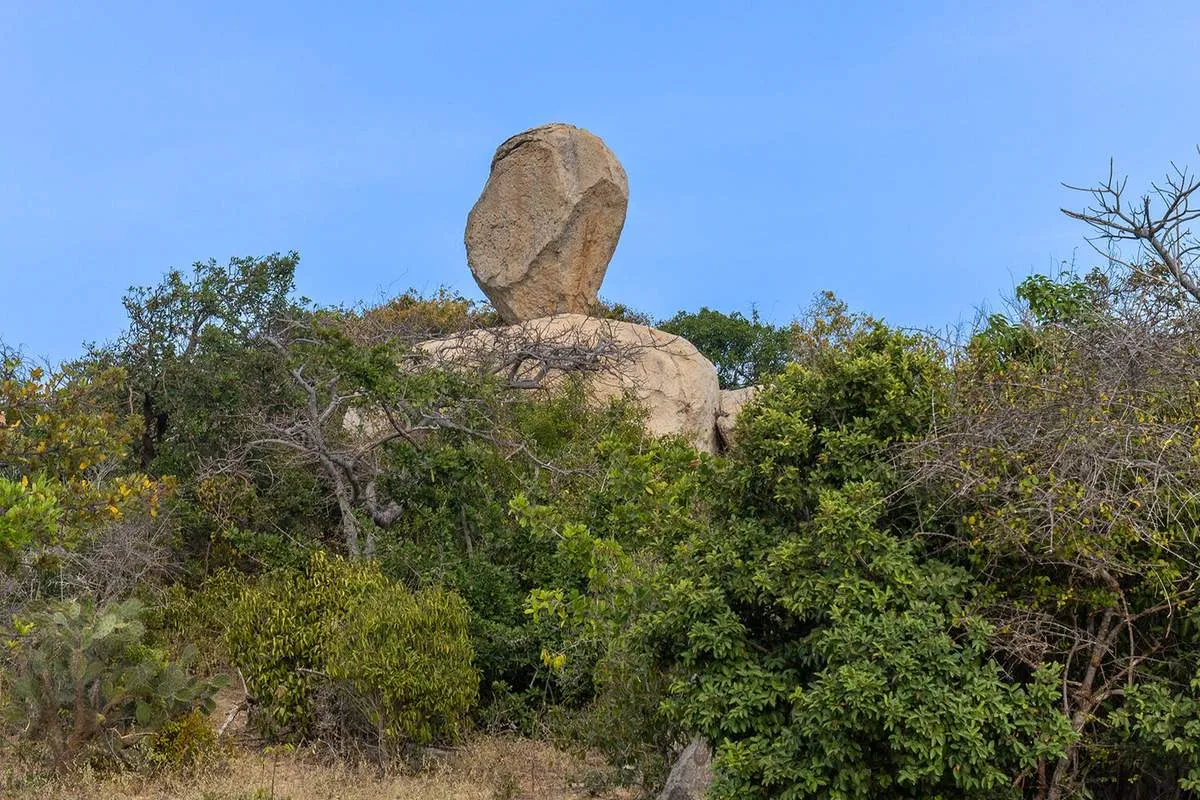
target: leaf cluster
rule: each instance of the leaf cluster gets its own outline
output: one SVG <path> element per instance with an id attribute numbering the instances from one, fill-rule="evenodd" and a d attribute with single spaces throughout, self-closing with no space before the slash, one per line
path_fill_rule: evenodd
<path id="1" fill-rule="evenodd" d="M 267 574 L 255 583 L 243 586 L 232 607 L 227 632 L 231 658 L 242 671 L 255 704 L 253 720 L 261 732 L 274 739 L 303 740 L 325 731 L 365 737 L 381 758 L 408 743 L 424 744 L 432 740 L 451 741 L 461 735 L 476 697 L 479 680 L 468 635 L 467 605 L 455 594 L 434 588 L 413 592 L 386 578 L 375 564 L 350 562 L 316 551 L 302 572 L 283 570 Z"/>

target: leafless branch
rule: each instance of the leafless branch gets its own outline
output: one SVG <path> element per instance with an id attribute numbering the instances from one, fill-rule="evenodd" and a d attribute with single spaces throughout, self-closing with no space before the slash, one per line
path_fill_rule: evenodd
<path id="1" fill-rule="evenodd" d="M 1116 178 L 1111 160 L 1108 177 L 1093 187 L 1081 187 L 1064 184 L 1066 188 L 1086 194 L 1091 198 L 1091 205 L 1082 210 L 1061 209 L 1068 217 L 1084 222 L 1096 233 L 1088 240 L 1101 255 L 1151 280 L 1159 279 L 1157 272 L 1147 266 L 1162 265 L 1170 279 L 1194 301 L 1200 301 L 1200 279 L 1197 274 L 1200 243 L 1191 232 L 1190 224 L 1200 217 L 1200 207 L 1193 206 L 1193 197 L 1200 186 L 1200 179 L 1186 169 L 1174 165 L 1162 183 L 1152 183 L 1150 191 L 1130 203 L 1124 202 L 1128 178 Z M 1142 257 L 1132 261 L 1121 258 L 1112 247 L 1123 241 L 1137 242 Z"/>

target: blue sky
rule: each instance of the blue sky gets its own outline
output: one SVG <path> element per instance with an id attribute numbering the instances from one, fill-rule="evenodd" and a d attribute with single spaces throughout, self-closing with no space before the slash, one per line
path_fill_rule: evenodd
<path id="1" fill-rule="evenodd" d="M 787 322 L 823 288 L 898 325 L 939 326 L 970 317 L 1032 271 L 1048 271 L 1077 252 L 1082 266 L 1094 261 L 1078 227 L 1057 212 L 1075 201 L 1058 182 L 1086 182 L 1102 175 L 1111 156 L 1140 188 L 1174 160 L 1197 165 L 1200 3 L 1167 0 L 1140 11 L 1127 2 L 692 2 L 146 3 L 0 1 L 0 339 L 43 357 L 67 358 L 86 340 L 104 340 L 121 330 L 124 289 L 200 259 L 300 250 L 299 289 L 319 303 L 347 303 L 445 284 L 479 297 L 465 262 L 462 235 L 466 214 L 482 189 L 492 151 L 509 134 L 549 121 L 568 121 L 601 135 L 626 166 L 632 191 L 628 219 L 601 294 L 663 317 L 682 308 L 759 309 L 770 319 Z"/>

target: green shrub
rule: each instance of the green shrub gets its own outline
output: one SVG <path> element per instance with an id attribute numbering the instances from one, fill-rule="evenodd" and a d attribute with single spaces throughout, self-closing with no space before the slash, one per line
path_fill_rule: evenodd
<path id="1" fill-rule="evenodd" d="M 424 744 L 436 739 L 456 739 L 464 732 L 467 716 L 477 696 L 479 677 L 472 664 L 472 650 L 468 639 L 469 610 L 460 596 L 437 589 L 425 589 L 414 593 L 392 583 L 368 595 L 343 618 L 338 635 L 330 645 L 325 671 L 354 700 L 354 704 L 374 732 L 381 748 L 409 742 Z"/>
<path id="2" fill-rule="evenodd" d="M 647 643 L 673 679 L 666 710 L 683 728 L 715 743 L 713 798 L 1020 798 L 1021 786 L 1036 783 L 1039 766 L 1058 759 L 1071 740 L 1071 730 L 1057 708 L 1055 665 L 1013 674 L 995 662 L 990 647 L 995 628 L 975 613 L 977 584 L 969 570 L 936 557 L 938 541 L 926 535 L 919 508 L 897 474 L 893 452 L 926 432 L 941 404 L 945 375 L 941 356 L 929 341 L 864 318 L 846 317 L 835 303 L 805 337 L 805 359 L 780 373 L 739 418 L 739 443 L 709 491 L 715 502 L 711 525 L 681 544 L 657 581 L 654 610 L 642 620 Z"/>
<path id="3" fill-rule="evenodd" d="M 664 450 L 620 458 L 591 502 L 513 500 L 513 512 L 534 534 L 558 543 L 552 581 L 530 593 L 529 610 L 536 619 L 558 623 L 563 637 L 545 660 L 555 674 L 571 675 L 584 659 L 595 690 L 588 712 L 599 721 L 581 736 L 652 781 L 662 772 L 653 755 L 696 733 L 714 745 L 714 798 L 886 798 L 1015 797 L 1036 778 L 1037 767 L 1060 756 L 1071 734 L 1056 706 L 1053 667 L 1013 676 L 992 660 L 989 642 L 994 629 L 971 612 L 976 586 L 969 571 L 931 556 L 913 498 L 904 491 L 893 455 L 900 446 L 924 434 L 941 404 L 946 372 L 941 354 L 927 339 L 894 330 L 867 318 L 849 316 L 829 299 L 806 328 L 795 329 L 798 361 L 785 367 L 741 413 L 738 445 L 726 458 L 698 459 Z"/>
<path id="4" fill-rule="evenodd" d="M 244 586 L 234 604 L 227 634 L 229 653 L 243 673 L 250 694 L 255 700 L 251 722 L 269 739 L 307 739 L 313 728 L 313 694 L 340 620 L 363 595 L 381 588 L 386 581 L 372 566 L 345 562 L 319 552 L 313 555 L 304 571 L 283 570 L 267 574 L 256 583 Z"/>
<path id="5" fill-rule="evenodd" d="M 456 594 L 433 588 L 414 593 L 384 577 L 375 564 L 349 561 L 316 552 L 304 571 L 278 571 L 245 588 L 233 609 L 228 635 L 231 656 L 242 670 L 256 706 L 252 722 L 268 738 L 291 740 L 311 738 L 317 732 L 368 737 L 370 746 L 389 747 L 404 743 L 456 738 L 477 695 L 479 679 L 468 637 L 468 607 Z"/>
<path id="6" fill-rule="evenodd" d="M 230 607 L 239 597 L 249 578 L 241 573 L 226 569 L 217 572 L 198 585 L 175 583 L 163 588 L 148 606 L 143 618 L 156 643 L 171 652 L 181 652 L 189 647 L 197 650 L 196 669 L 201 675 L 228 671 L 230 663 L 225 632 L 227 626 Z"/>
<path id="7" fill-rule="evenodd" d="M 187 653 L 177 662 L 170 662 L 162 652 L 144 644 L 145 630 L 140 620 L 142 606 L 136 599 L 98 608 L 90 599 L 57 602 L 15 621 L 16 633 L 10 644 L 14 651 L 8 681 L 8 710 L 19 721 L 21 735 L 44 746 L 51 765 L 65 767 L 88 750 L 97 749 L 129 764 L 129 747 L 195 708 L 210 709 L 218 681 L 197 681 L 186 670 L 195 654 Z"/>
<path id="8" fill-rule="evenodd" d="M 152 768 L 167 771 L 193 772 L 227 752 L 222 746 L 206 714 L 198 710 L 194 710 L 163 725 L 146 743 L 146 760 Z"/>

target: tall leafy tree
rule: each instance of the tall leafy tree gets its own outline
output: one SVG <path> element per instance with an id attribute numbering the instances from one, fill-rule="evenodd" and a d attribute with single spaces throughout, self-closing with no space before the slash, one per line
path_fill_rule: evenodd
<path id="1" fill-rule="evenodd" d="M 687 339 L 716 366 L 721 387 L 726 389 L 743 387 L 760 383 L 769 376 L 778 373 L 791 358 L 791 333 L 789 329 L 774 326 L 761 320 L 756 309 L 747 317 L 738 312 L 724 313 L 705 307 L 694 313 L 681 311 L 669 319 L 658 323 L 660 329 Z"/>
<path id="2" fill-rule="evenodd" d="M 193 368 L 206 349 L 226 347 L 232 342 L 243 345 L 263 333 L 273 320 L 293 308 L 294 273 L 300 257 L 293 251 L 285 255 L 274 254 L 263 258 L 237 257 L 222 265 L 213 260 L 195 263 L 189 273 L 172 269 L 158 285 L 132 288 L 123 300 L 129 322 L 127 330 L 104 355 L 113 359 L 127 371 L 130 403 L 142 417 L 137 453 L 142 468 L 149 471 L 173 428 L 180 427 L 181 399 L 197 376 Z"/>

